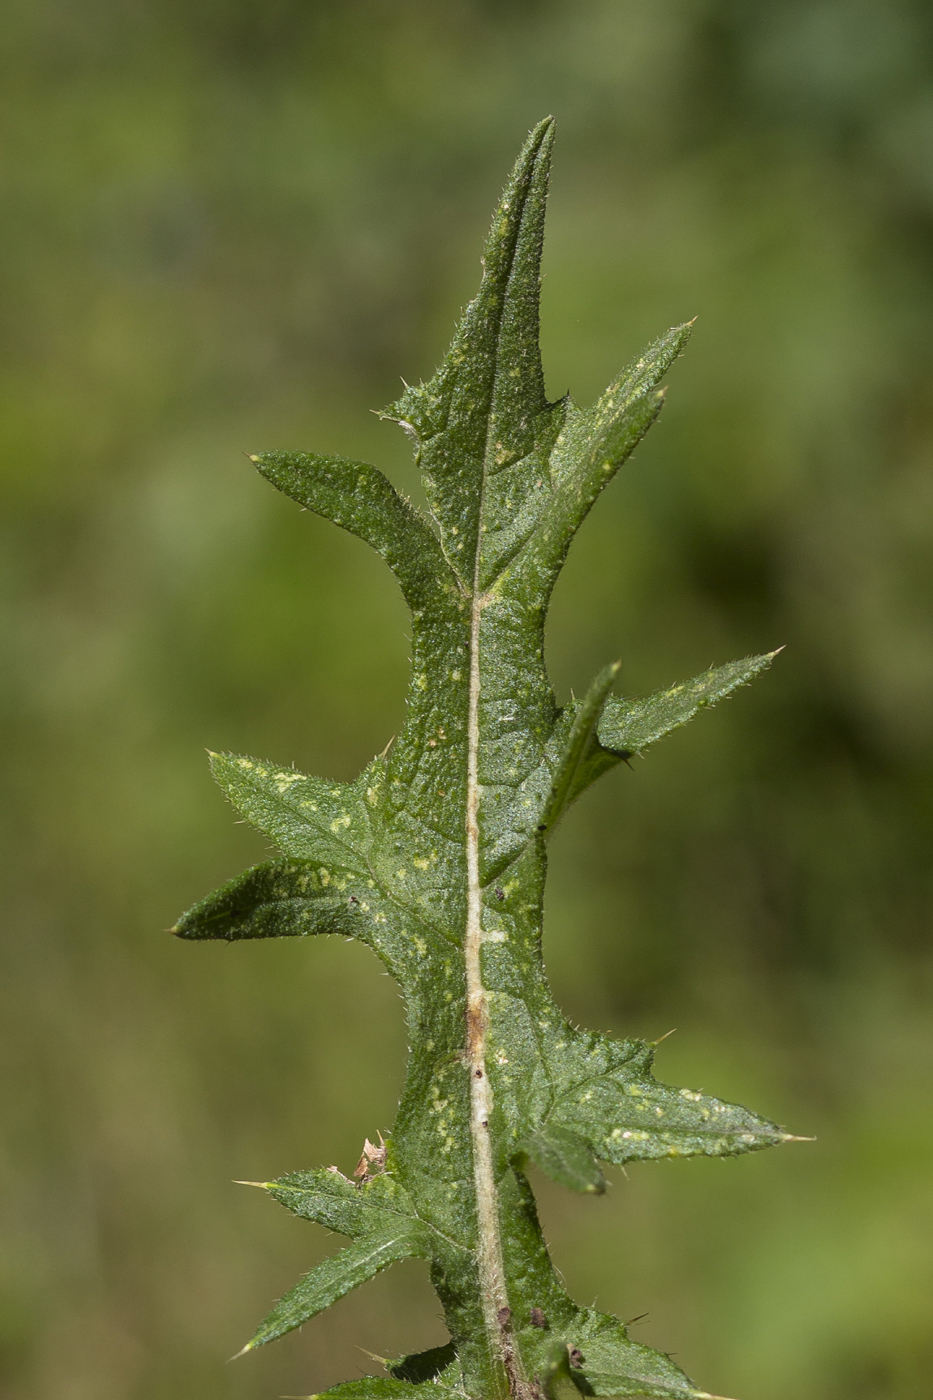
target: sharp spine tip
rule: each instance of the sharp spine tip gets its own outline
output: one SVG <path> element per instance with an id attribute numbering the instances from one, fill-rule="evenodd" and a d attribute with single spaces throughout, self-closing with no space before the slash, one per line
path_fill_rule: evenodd
<path id="1" fill-rule="evenodd" d="M 367 1349 L 357 1345 L 357 1349 L 367 1356 L 387 1368 L 392 1364 L 390 1360 L 380 1356 L 372 1352 Z"/>

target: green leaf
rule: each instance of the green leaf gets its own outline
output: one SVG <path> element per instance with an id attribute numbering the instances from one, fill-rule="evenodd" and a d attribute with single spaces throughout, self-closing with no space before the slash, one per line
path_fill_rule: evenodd
<path id="1" fill-rule="evenodd" d="M 546 400 L 538 340 L 540 262 L 553 123 L 532 130 L 509 179 L 487 240 L 482 281 L 437 372 L 386 411 L 413 439 L 430 510 L 422 516 L 369 464 L 309 453 L 268 451 L 253 458 L 262 474 L 289 497 L 368 542 L 393 569 L 411 612 L 412 673 L 405 724 L 392 744 L 353 783 L 340 783 L 251 758 L 212 754 L 213 774 L 232 803 L 285 856 L 249 871 L 188 911 L 174 929 L 182 938 L 234 940 L 329 932 L 358 938 L 373 948 L 402 986 L 411 1055 L 384 1169 L 355 1183 L 336 1170 L 295 1172 L 265 1185 L 269 1194 L 299 1217 L 346 1235 L 353 1243 L 309 1272 L 262 1323 L 248 1350 L 293 1329 L 397 1258 L 426 1257 L 449 1331 L 449 1345 L 390 1363 L 391 1377 L 352 1382 L 325 1393 L 346 1400 L 431 1395 L 432 1400 L 532 1400 L 537 1382 L 552 1400 L 587 1394 L 682 1399 L 701 1395 L 665 1355 L 631 1342 L 621 1322 L 573 1303 L 551 1265 L 524 1167 L 528 1159 L 569 1187 L 597 1195 L 605 1183 L 596 1161 L 744 1153 L 788 1139 L 774 1123 L 709 1095 L 664 1086 L 652 1074 L 653 1046 L 574 1030 L 555 1006 L 541 958 L 546 839 L 576 796 L 598 777 L 764 670 L 772 655 L 732 663 L 641 701 L 610 697 L 617 666 L 602 671 L 583 700 L 558 709 L 544 662 L 544 629 L 549 597 L 571 541 L 595 500 L 656 419 L 664 399 L 661 382 L 686 343 L 690 326 L 674 327 L 649 346 L 592 407 Z"/>
<path id="2" fill-rule="evenodd" d="M 302 1400 L 448 1400 L 456 1400 L 461 1393 L 434 1382 L 416 1385 L 398 1379 L 379 1377 L 366 1377 L 354 1381 L 344 1382 L 326 1390 L 304 1398 Z"/>
<path id="3" fill-rule="evenodd" d="M 616 662 L 603 670 L 594 682 L 584 700 L 568 712 L 572 720 L 571 728 L 552 779 L 551 788 L 542 813 L 541 828 L 549 831 L 585 783 L 589 758 L 599 747 L 596 737 L 596 729 L 621 664 Z"/>
<path id="4" fill-rule="evenodd" d="M 369 543 L 386 561 L 398 579 L 408 605 L 415 609 L 428 606 L 447 580 L 449 570 L 436 538 L 418 511 L 397 493 L 386 477 L 373 466 L 341 457 L 299 453 L 263 453 L 252 458 L 263 476 L 292 499 Z"/>
<path id="5" fill-rule="evenodd" d="M 391 1232 L 403 1222 L 406 1229 L 423 1233 L 430 1229 L 420 1222 L 408 1193 L 390 1173 L 385 1171 L 363 1181 L 351 1181 L 335 1169 L 316 1169 L 288 1174 L 264 1186 L 272 1197 L 295 1214 L 355 1239 L 382 1232 Z"/>
<path id="6" fill-rule="evenodd" d="M 649 1396 L 661 1400 L 713 1400 L 703 1392 L 698 1390 L 680 1368 L 667 1356 L 630 1339 L 624 1326 L 615 1319 L 594 1310 L 586 1310 L 569 1339 L 570 1346 L 579 1353 L 580 1371 L 571 1371 L 571 1375 L 579 1375 L 582 1388 L 589 1394 L 607 1397 Z"/>
<path id="7" fill-rule="evenodd" d="M 582 1390 L 575 1381 L 570 1370 L 568 1350 L 566 1345 L 557 1344 L 551 1351 L 541 1377 L 547 1400 L 578 1400 Z"/>
<path id="8" fill-rule="evenodd" d="M 226 754 L 210 754 L 212 774 L 236 809 L 292 859 L 330 863 L 350 869 L 361 875 L 366 869 L 366 851 L 371 843 L 370 809 L 376 805 L 384 770 L 383 762 L 377 758 L 354 784 L 330 783 L 257 759 Z"/>
<path id="9" fill-rule="evenodd" d="M 595 721 L 591 723 L 593 702 L 600 699 L 600 687 L 609 671 L 603 672 L 583 702 L 574 702 L 565 708 L 562 718 L 570 736 L 576 735 L 582 726 L 586 727 L 587 743 L 580 746 L 558 814 L 602 774 L 646 748 L 674 729 L 686 723 L 704 708 L 710 707 L 765 670 L 778 653 L 747 658 L 708 671 L 690 680 L 642 699 L 628 700 L 608 697 L 608 688 L 602 695 Z M 569 737 L 563 741 L 567 746 L 574 741 Z M 553 824 L 553 820 L 545 822 L 548 831 Z"/>
<path id="10" fill-rule="evenodd" d="M 664 1157 L 739 1155 L 779 1144 L 788 1136 L 775 1124 L 742 1108 L 696 1091 L 675 1088 L 658 1082 L 651 1072 L 655 1048 L 641 1041 L 618 1041 L 592 1033 L 575 1033 L 567 1051 L 556 1053 L 550 1065 L 559 1086 L 547 1119 L 550 1126 L 558 1125 L 584 1138 L 599 1159 L 621 1165 L 630 1161 Z"/>
<path id="11" fill-rule="evenodd" d="M 444 1345 L 404 1357 L 394 1362 L 387 1363 L 392 1377 L 415 1384 L 433 1381 L 449 1368 L 454 1368 L 457 1360 L 455 1346 L 450 1342 Z"/>
<path id="12" fill-rule="evenodd" d="M 534 540 L 529 547 L 527 564 L 552 582 L 563 563 L 570 543 L 595 501 L 656 420 L 663 405 L 663 393 L 656 388 L 689 339 L 691 324 L 676 326 L 646 348 L 636 362 L 626 368 L 593 407 L 581 410 L 567 401 L 566 417 L 551 453 L 550 466 L 553 493 L 546 510 L 542 512 Z"/>
<path id="13" fill-rule="evenodd" d="M 414 440 L 433 517 L 438 521 L 445 553 L 462 581 L 472 586 L 480 544 L 481 515 L 491 506 L 482 489 L 489 476 L 507 481 L 515 496 L 523 496 L 536 473 L 547 406 L 538 340 L 540 262 L 553 126 L 549 120 L 534 129 L 513 171 L 501 201 L 484 250 L 484 274 L 480 291 L 465 313 L 442 366 L 428 383 L 408 390 L 384 415 L 404 426 Z M 493 575 L 503 550 L 498 546 L 480 570 L 481 582 Z"/>
<path id="14" fill-rule="evenodd" d="M 431 1226 L 419 1220 L 409 1195 L 388 1171 L 362 1181 L 351 1181 L 335 1169 L 297 1172 L 262 1185 L 275 1200 L 297 1215 L 348 1236 L 357 1243 L 320 1264 L 308 1274 L 279 1303 L 261 1325 L 247 1349 L 263 1345 L 311 1318 L 339 1297 L 394 1262 L 410 1256 L 431 1257 Z"/>
<path id="15" fill-rule="evenodd" d="M 393 1263 L 423 1253 L 418 1233 L 400 1223 L 367 1236 L 314 1267 L 276 1305 L 263 1321 L 250 1341 L 239 1354 L 244 1354 L 278 1338 L 308 1321 L 350 1291 L 371 1278 Z"/>
<path id="16" fill-rule="evenodd" d="M 350 873 L 336 868 L 333 873 L 309 863 L 281 860 L 254 867 L 223 886 L 191 908 L 170 931 L 180 937 L 191 940 L 220 939 L 228 941 L 260 938 L 355 932 L 345 892 Z"/>
<path id="17" fill-rule="evenodd" d="M 606 705 L 598 726 L 600 744 L 616 753 L 627 756 L 639 753 L 674 729 L 688 722 L 703 708 L 714 705 L 769 667 L 777 651 L 726 664 L 640 700 L 612 700 Z"/>
<path id="18" fill-rule="evenodd" d="M 553 1123 L 548 1123 L 538 1132 L 519 1141 L 519 1149 L 528 1155 L 543 1172 L 557 1182 L 581 1193 L 600 1194 L 606 1190 L 605 1179 L 585 1139 Z"/>
<path id="19" fill-rule="evenodd" d="M 630 1161 L 665 1157 L 741 1155 L 789 1140 L 779 1126 L 738 1106 L 699 1092 L 667 1086 L 653 1077 L 654 1047 L 640 1040 L 619 1041 L 598 1033 L 575 1030 L 554 1010 L 534 1022 L 521 1000 L 499 993 L 491 1000 L 490 1049 L 503 1068 L 498 1099 L 505 1118 L 523 1124 L 516 1129 L 516 1148 L 522 1150 L 540 1134 L 568 1133 L 600 1160 L 622 1165 Z M 508 1073 L 513 1065 L 522 1067 L 517 1074 Z M 537 1163 L 547 1172 L 544 1159 Z"/>
<path id="20" fill-rule="evenodd" d="M 592 1310 L 582 1310 L 578 1323 L 562 1342 L 549 1342 L 541 1364 L 540 1381 L 548 1400 L 578 1400 L 579 1394 L 612 1397 L 648 1396 L 661 1400 L 714 1400 L 696 1389 L 680 1369 L 667 1357 L 646 1346 L 630 1341 L 623 1325 L 613 1318 Z"/>

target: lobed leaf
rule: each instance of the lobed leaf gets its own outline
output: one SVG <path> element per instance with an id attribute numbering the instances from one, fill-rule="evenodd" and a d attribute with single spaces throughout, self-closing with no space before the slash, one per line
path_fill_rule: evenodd
<path id="1" fill-rule="evenodd" d="M 485 246 L 481 290 L 465 311 L 445 360 L 429 382 L 410 389 L 383 414 L 404 426 L 414 439 L 432 514 L 438 523 L 446 556 L 461 580 L 472 587 L 480 541 L 485 484 L 489 476 L 529 457 L 536 444 L 541 415 L 547 410 L 538 338 L 540 262 L 553 130 L 551 120 L 541 123 L 530 135 L 509 180 Z M 521 495 L 535 472 L 531 463 L 522 474 L 517 494 Z"/>
<path id="2" fill-rule="evenodd" d="M 615 1041 L 599 1034 L 576 1032 L 566 1050 L 555 1053 L 551 1063 L 557 1089 L 546 1122 L 578 1134 L 588 1142 L 599 1159 L 621 1165 L 629 1161 L 663 1157 L 740 1155 L 784 1142 L 787 1136 L 777 1125 L 740 1107 L 690 1089 L 678 1089 L 658 1082 L 651 1072 L 655 1048 L 642 1041 Z"/>
<path id="3" fill-rule="evenodd" d="M 565 420 L 549 457 L 553 495 L 528 548 L 528 562 L 547 579 L 553 580 L 563 563 L 570 543 L 595 501 L 656 420 L 663 405 L 663 393 L 656 388 L 689 339 L 691 324 L 676 326 L 646 348 L 637 361 L 626 368 L 592 408 L 582 409 L 568 403 Z"/>
<path id="4" fill-rule="evenodd" d="M 778 653 L 774 652 L 715 667 L 681 684 L 642 699 L 628 700 L 614 698 L 608 693 L 621 665 L 616 663 L 601 672 L 582 701 L 574 701 L 561 711 L 539 765 L 514 791 L 508 791 L 498 821 L 499 839 L 489 842 L 484 869 L 486 880 L 493 878 L 538 834 L 549 836 L 567 808 L 602 774 L 638 753 L 765 671 Z"/>
<path id="5" fill-rule="evenodd" d="M 366 868 L 366 850 L 371 844 L 370 809 L 376 805 L 385 765 L 376 758 L 354 784 L 331 783 L 256 759 L 226 754 L 210 754 L 212 775 L 240 813 L 290 857 L 300 860 L 333 862 L 363 874 Z"/>
<path id="6" fill-rule="evenodd" d="M 395 1262 L 424 1253 L 423 1243 L 416 1230 L 400 1222 L 369 1234 L 313 1268 L 281 1299 L 263 1321 L 241 1355 L 277 1339 L 308 1321 L 343 1296 Z"/>
<path id="7" fill-rule="evenodd" d="M 449 1400 L 462 1400 L 462 1392 L 440 1385 L 436 1381 L 424 1384 L 413 1384 L 401 1379 L 380 1377 L 365 1377 L 354 1381 L 344 1382 L 311 1396 L 301 1398 L 301 1400 Z"/>
<path id="8" fill-rule="evenodd" d="M 322 1225 L 354 1239 L 395 1228 L 399 1222 L 405 1222 L 407 1228 L 416 1229 L 420 1224 L 410 1196 L 391 1174 L 382 1172 L 362 1182 L 351 1181 L 334 1169 L 315 1169 L 290 1174 L 266 1184 L 265 1188 L 274 1199 L 298 1216 Z"/>
<path id="9" fill-rule="evenodd" d="M 520 1140 L 518 1145 L 521 1152 L 528 1155 L 543 1172 L 556 1182 L 580 1193 L 601 1194 L 607 1189 L 605 1179 L 585 1139 L 553 1122 L 548 1122 L 538 1132 Z"/>
<path id="10" fill-rule="evenodd" d="M 648 746 L 691 719 L 703 708 L 714 705 L 769 667 L 777 652 L 737 660 L 709 671 L 640 700 L 611 700 L 606 705 L 598 726 L 598 736 L 602 745 L 617 754 L 628 756 L 642 752 Z"/>
<path id="11" fill-rule="evenodd" d="M 687 1377 L 667 1356 L 629 1339 L 624 1326 L 615 1319 L 592 1310 L 582 1310 L 578 1325 L 561 1341 L 550 1342 L 541 1366 L 540 1381 L 548 1400 L 579 1400 L 580 1394 L 613 1397 L 647 1396 L 660 1400 L 701 1400 L 703 1393 L 697 1391 Z"/>
<path id="12" fill-rule="evenodd" d="M 599 749 L 596 734 L 598 724 L 606 706 L 611 688 L 622 663 L 616 662 L 604 669 L 593 683 L 586 697 L 569 711 L 572 721 L 570 729 L 554 768 L 549 792 L 544 804 L 539 825 L 542 830 L 550 831 L 557 822 L 565 809 L 586 783 L 591 758 Z"/>
<path id="13" fill-rule="evenodd" d="M 779 1126 L 743 1108 L 701 1093 L 662 1084 L 652 1074 L 654 1047 L 642 1040 L 615 1040 L 599 1033 L 574 1030 L 560 1015 L 534 1021 L 518 999 L 498 992 L 491 1001 L 490 1042 L 495 1056 L 503 1065 L 500 1094 L 503 1115 L 524 1125 L 516 1130 L 515 1144 L 522 1147 L 542 1133 L 566 1133 L 583 1143 L 595 1158 L 619 1165 L 635 1160 L 666 1157 L 741 1155 L 789 1140 Z M 521 1074 L 511 1074 L 512 1065 L 521 1066 Z"/>
<path id="14" fill-rule="evenodd" d="M 663 401 L 661 382 L 686 342 L 691 326 L 677 326 L 651 344 L 591 408 L 546 400 L 538 340 L 540 262 L 553 122 L 533 129 L 509 179 L 486 243 L 482 283 L 436 373 L 385 411 L 413 438 L 431 510 L 425 519 L 374 466 L 337 456 L 275 451 L 252 458 L 263 475 L 292 499 L 369 543 L 392 568 L 412 613 L 412 675 L 406 723 L 394 744 L 352 783 L 335 783 L 247 757 L 211 755 L 213 774 L 235 808 L 278 847 L 286 858 L 259 865 L 195 906 L 174 927 L 181 938 L 235 940 L 328 933 L 359 937 L 377 951 L 404 991 L 410 1047 L 408 1073 L 384 1169 L 353 1183 L 334 1169 L 290 1173 L 264 1188 L 296 1215 L 349 1237 L 350 1246 L 312 1269 L 271 1311 L 246 1351 L 290 1331 L 392 1262 L 413 1255 L 427 1257 L 452 1339 L 447 1345 L 389 1363 L 390 1376 L 349 1382 L 324 1393 L 338 1400 L 507 1400 L 574 1400 L 578 1394 L 698 1400 L 701 1395 L 667 1356 L 630 1341 L 621 1322 L 572 1303 L 552 1268 L 524 1169 L 528 1159 L 571 1189 L 597 1194 L 606 1185 L 597 1161 L 743 1153 L 788 1140 L 776 1125 L 730 1103 L 656 1081 L 652 1046 L 574 1030 L 553 1004 L 541 955 L 546 838 L 578 794 L 603 773 L 732 692 L 770 664 L 774 653 L 730 663 L 639 701 L 612 698 L 617 665 L 601 672 L 582 701 L 557 709 L 544 663 L 544 624 L 550 593 L 573 537 L 593 503 L 657 417 Z"/>
<path id="15" fill-rule="evenodd" d="M 268 452 L 251 457 L 264 477 L 290 498 L 369 543 L 386 561 L 398 579 L 407 603 L 414 609 L 427 607 L 444 583 L 449 570 L 435 535 L 419 512 L 397 492 L 385 476 L 369 464 L 340 457 L 298 452 Z"/>
<path id="16" fill-rule="evenodd" d="M 713 1400 L 706 1393 L 698 1390 L 684 1373 L 666 1356 L 647 1346 L 630 1341 L 624 1328 L 613 1319 L 595 1314 L 592 1333 L 585 1327 L 577 1334 L 584 1357 L 580 1373 L 581 1386 L 591 1395 L 621 1400 L 636 1396 L 652 1397 L 656 1400 Z"/>
<path id="17" fill-rule="evenodd" d="M 229 882 L 191 908 L 170 931 L 182 938 L 192 940 L 217 939 L 229 941 L 261 938 L 349 932 L 345 891 L 351 873 L 336 867 L 332 872 L 309 863 L 283 860 L 259 865 Z"/>
<path id="18" fill-rule="evenodd" d="M 556 1343 L 550 1352 L 540 1377 L 547 1400 L 579 1400 L 580 1389 L 571 1372 L 569 1361 L 568 1347 L 560 1343 Z"/>
<path id="19" fill-rule="evenodd" d="M 451 1372 L 451 1379 L 455 1379 L 457 1357 L 455 1345 L 451 1342 L 447 1344 L 401 1358 L 387 1364 L 392 1377 L 414 1384 L 436 1381 L 446 1371 Z"/>

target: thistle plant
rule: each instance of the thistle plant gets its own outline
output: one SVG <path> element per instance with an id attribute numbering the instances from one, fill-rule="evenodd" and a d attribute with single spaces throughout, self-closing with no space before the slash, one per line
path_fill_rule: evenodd
<path id="1" fill-rule="evenodd" d="M 181 938 L 233 940 L 333 934 L 360 939 L 376 953 L 403 990 L 411 1051 L 396 1123 L 376 1147 L 368 1142 L 352 1179 L 333 1168 L 297 1171 L 262 1186 L 294 1214 L 348 1237 L 350 1244 L 308 1272 L 265 1318 L 244 1352 L 289 1333 L 397 1259 L 427 1259 L 451 1339 L 446 1345 L 387 1363 L 388 1375 L 350 1381 L 325 1392 L 337 1400 L 516 1400 L 646 1396 L 675 1400 L 704 1396 L 666 1355 L 632 1341 L 620 1320 L 571 1301 L 551 1264 L 527 1174 L 528 1163 L 571 1190 L 599 1194 L 606 1188 L 601 1166 L 651 1158 L 737 1155 L 787 1141 L 789 1134 L 743 1108 L 653 1078 L 654 1045 L 573 1028 L 553 1001 L 542 962 L 542 907 L 548 839 L 568 806 L 595 780 L 766 669 L 774 653 L 735 661 L 641 700 L 613 696 L 618 663 L 598 674 L 584 698 L 558 708 L 543 661 L 544 626 L 549 599 L 575 531 L 661 411 L 660 382 L 686 343 L 690 325 L 675 327 L 649 346 L 590 408 L 546 400 L 538 342 L 540 265 L 553 121 L 533 130 L 512 172 L 486 240 L 482 282 L 437 373 L 382 413 L 410 435 L 430 508 L 417 510 L 371 465 L 335 456 L 273 451 L 252 458 L 262 475 L 292 499 L 371 544 L 395 574 L 412 617 L 412 672 L 404 730 L 352 783 L 340 783 L 248 757 L 212 754 L 212 773 L 234 806 L 283 852 L 220 888 L 184 915 L 174 930 Z"/>

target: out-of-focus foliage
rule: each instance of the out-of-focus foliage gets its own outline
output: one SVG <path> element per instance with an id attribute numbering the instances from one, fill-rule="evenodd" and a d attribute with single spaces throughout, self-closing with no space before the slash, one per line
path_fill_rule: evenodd
<path id="1" fill-rule="evenodd" d="M 602 1200 L 576 1202 L 538 1182 L 556 1260 L 574 1291 L 625 1317 L 651 1310 L 634 1334 L 675 1345 L 678 1363 L 718 1391 L 762 1400 L 915 1400 L 933 1366 L 930 1072 L 933 599 L 933 15 L 919 0 L 692 0 L 462 0 L 326 5 L 308 0 L 8 0 L 0 33 L 0 296 L 4 770 L 0 1193 L 0 1392 L 6 1400 L 231 1400 L 309 1391 L 369 1365 L 354 1341 L 382 1355 L 444 1339 L 418 1263 L 401 1266 L 267 1354 L 220 1366 L 271 1300 L 328 1248 L 228 1178 L 268 1177 L 321 1157 L 352 1169 L 360 1125 L 391 1122 L 405 1058 L 400 1005 L 371 954 L 339 943 L 187 949 L 159 932 L 204 887 L 265 856 L 263 841 L 231 826 L 198 749 L 249 750 L 347 779 L 398 727 L 406 674 L 401 599 L 365 547 L 274 497 L 240 453 L 308 445 L 389 464 L 400 487 L 415 488 L 399 431 L 365 415 L 431 370 L 476 279 L 475 246 L 517 139 L 546 110 L 561 119 L 542 311 L 549 394 L 589 399 L 658 326 L 700 316 L 665 417 L 595 516 L 555 595 L 548 654 L 565 696 L 618 653 L 626 692 L 644 693 L 728 656 L 788 645 L 765 686 L 719 709 L 583 799 L 554 843 L 546 954 L 560 1001 L 586 1024 L 654 1037 L 676 1024 L 666 1074 L 751 1102 L 819 1143 L 751 1160 L 631 1168 Z"/>

